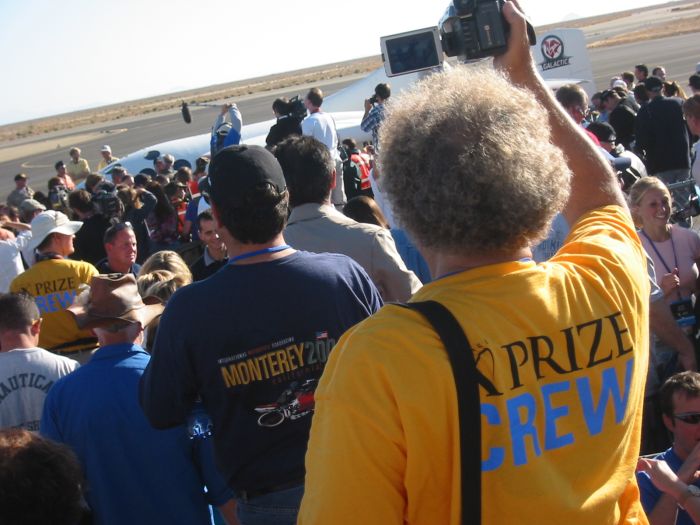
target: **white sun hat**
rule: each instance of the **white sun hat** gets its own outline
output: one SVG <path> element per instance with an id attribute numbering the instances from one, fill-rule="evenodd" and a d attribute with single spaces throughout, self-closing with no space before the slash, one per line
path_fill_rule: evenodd
<path id="1" fill-rule="evenodd" d="M 43 241 L 46 237 L 52 233 L 59 233 L 67 235 L 73 235 L 81 228 L 83 223 L 78 221 L 71 221 L 64 213 L 57 211 L 52 210 L 39 213 L 31 222 L 32 236 L 26 247 L 33 252 Z"/>

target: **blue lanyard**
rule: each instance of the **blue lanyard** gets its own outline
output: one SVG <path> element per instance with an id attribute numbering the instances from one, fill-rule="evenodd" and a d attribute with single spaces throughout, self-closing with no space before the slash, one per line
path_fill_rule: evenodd
<path id="1" fill-rule="evenodd" d="M 667 264 L 655 245 L 655 243 L 642 228 L 641 232 L 650 243 L 654 251 L 666 269 L 667 273 L 671 273 L 672 270 Z M 678 268 L 677 256 L 673 239 L 672 232 L 672 228 L 669 232 L 672 249 L 674 260 L 675 268 Z"/>
<path id="2" fill-rule="evenodd" d="M 238 261 L 254 257 L 260 255 L 270 253 L 274 253 L 282 251 L 291 248 L 288 244 L 278 245 L 279 246 L 270 247 L 255 251 L 242 254 L 233 258 L 229 259 L 228 264 L 232 264 Z"/>

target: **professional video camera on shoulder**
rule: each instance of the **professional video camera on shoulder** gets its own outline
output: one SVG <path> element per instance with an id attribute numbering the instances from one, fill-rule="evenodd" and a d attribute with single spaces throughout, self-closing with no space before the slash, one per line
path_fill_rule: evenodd
<path id="1" fill-rule="evenodd" d="M 395 76 L 440 67 L 444 61 L 444 56 L 457 57 L 464 61 L 476 60 L 499 55 L 506 51 L 510 26 L 501 13 L 505 0 L 453 0 L 437 26 L 383 37 L 380 39 L 383 59 L 387 76 Z M 537 42 L 534 29 L 528 21 L 527 29 L 530 46 Z"/>
<path id="2" fill-rule="evenodd" d="M 302 99 L 297 95 L 290 99 L 288 103 L 287 115 L 291 118 L 300 122 L 306 118 L 307 114 L 307 110 Z"/>

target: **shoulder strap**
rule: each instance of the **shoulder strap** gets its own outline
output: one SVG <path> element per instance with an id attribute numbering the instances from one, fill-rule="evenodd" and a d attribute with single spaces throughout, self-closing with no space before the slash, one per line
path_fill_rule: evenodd
<path id="1" fill-rule="evenodd" d="M 441 303 L 432 300 L 398 305 L 418 312 L 429 321 L 445 346 L 451 365 L 457 393 L 460 435 L 462 524 L 481 524 L 481 421 L 479 387 L 480 382 L 472 348 L 465 333 L 451 312 Z"/>

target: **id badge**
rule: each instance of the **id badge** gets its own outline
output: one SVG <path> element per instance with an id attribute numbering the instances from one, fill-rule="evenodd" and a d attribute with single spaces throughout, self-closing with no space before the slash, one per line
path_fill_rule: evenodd
<path id="1" fill-rule="evenodd" d="M 670 308 L 673 316 L 677 323 L 681 327 L 695 326 L 696 320 L 693 309 L 692 301 L 688 298 L 683 300 L 676 301 L 670 304 Z"/>

